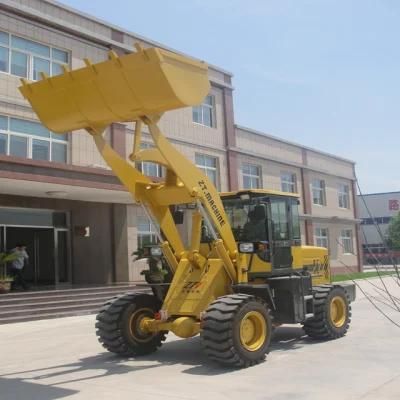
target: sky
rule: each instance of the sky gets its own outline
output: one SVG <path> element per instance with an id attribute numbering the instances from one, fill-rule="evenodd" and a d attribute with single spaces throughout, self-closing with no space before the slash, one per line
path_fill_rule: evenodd
<path id="1" fill-rule="evenodd" d="M 61 0 L 65 4 L 220 67 L 233 73 L 235 123 L 352 160 L 356 162 L 356 172 L 363 192 L 400 191 L 400 108 L 400 1 L 394 0 L 124 0 L 99 0 L 93 1 Z"/>

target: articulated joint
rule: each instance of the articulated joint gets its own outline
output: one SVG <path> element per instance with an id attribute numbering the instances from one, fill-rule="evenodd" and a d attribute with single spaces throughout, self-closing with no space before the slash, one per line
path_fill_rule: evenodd
<path id="1" fill-rule="evenodd" d="M 183 316 L 184 317 L 179 317 L 172 321 L 164 321 L 153 319 L 147 318 L 143 320 L 141 328 L 145 331 L 154 333 L 162 331 L 172 331 L 176 335 L 182 338 L 187 338 L 192 337 L 196 335 L 200 332 L 200 322 L 191 317 Z"/>
<path id="2" fill-rule="evenodd" d="M 188 254 L 188 259 L 194 267 L 198 268 L 202 268 L 204 265 L 206 261 L 204 257 L 197 251 L 190 251 Z"/>

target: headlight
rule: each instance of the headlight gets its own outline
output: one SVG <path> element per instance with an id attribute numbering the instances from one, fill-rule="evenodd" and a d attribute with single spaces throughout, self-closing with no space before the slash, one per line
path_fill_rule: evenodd
<path id="1" fill-rule="evenodd" d="M 244 253 L 253 253 L 254 251 L 254 244 L 252 243 L 240 243 L 239 246 L 239 252 Z"/>
<path id="2" fill-rule="evenodd" d="M 151 246 L 150 251 L 151 256 L 156 257 L 160 257 L 162 255 L 162 251 L 161 247 L 152 247 Z"/>

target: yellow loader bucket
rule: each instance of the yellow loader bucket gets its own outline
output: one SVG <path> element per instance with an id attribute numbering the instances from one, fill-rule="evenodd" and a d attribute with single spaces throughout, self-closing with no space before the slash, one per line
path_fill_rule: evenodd
<path id="1" fill-rule="evenodd" d="M 135 121 L 146 115 L 159 114 L 169 110 L 200 104 L 209 91 L 208 65 L 158 48 L 143 49 L 138 46 L 138 52 L 118 57 L 114 52 L 110 52 L 109 60 L 92 65 L 89 60 L 85 60 L 86 67 L 72 71 L 65 70 L 63 74 L 50 78 L 44 75 L 41 81 L 30 83 L 23 81 L 23 85 L 19 88 L 23 96 L 29 101 L 39 118 L 48 129 L 54 132 L 62 133 L 83 128 L 91 131 L 100 132 L 113 122 Z"/>

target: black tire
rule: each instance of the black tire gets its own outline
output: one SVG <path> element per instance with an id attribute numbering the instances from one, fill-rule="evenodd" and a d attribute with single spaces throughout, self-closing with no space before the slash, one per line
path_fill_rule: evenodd
<path id="1" fill-rule="evenodd" d="M 115 297 L 106 302 L 101 309 L 96 318 L 96 332 L 99 342 L 109 351 L 122 356 L 137 356 L 149 354 L 157 350 L 165 339 L 167 332 L 147 333 L 140 330 L 139 324 L 140 318 L 147 317 L 153 317 L 155 313 L 159 311 L 161 304 L 159 300 L 154 296 L 146 294 L 126 293 Z"/>
<path id="2" fill-rule="evenodd" d="M 267 304 L 260 299 L 244 294 L 234 294 L 221 297 L 210 304 L 202 321 L 201 342 L 205 352 L 209 358 L 225 366 L 240 368 L 247 367 L 257 364 L 264 360 L 268 352 L 272 334 L 272 319 Z M 253 311 L 265 321 L 266 333 L 260 347 L 252 351 L 248 350 L 241 340 L 241 325 L 248 314 Z"/>
<path id="3" fill-rule="evenodd" d="M 325 285 L 313 287 L 314 303 L 314 317 L 310 318 L 304 323 L 303 328 L 308 336 L 314 339 L 323 340 L 336 339 L 342 337 L 347 333 L 351 319 L 351 307 L 349 298 L 345 290 L 341 286 Z M 333 321 L 335 317 L 331 315 L 331 304 L 333 300 L 338 302 L 338 298 L 342 300 L 345 313 L 345 316 L 343 313 L 343 321 Z"/>

